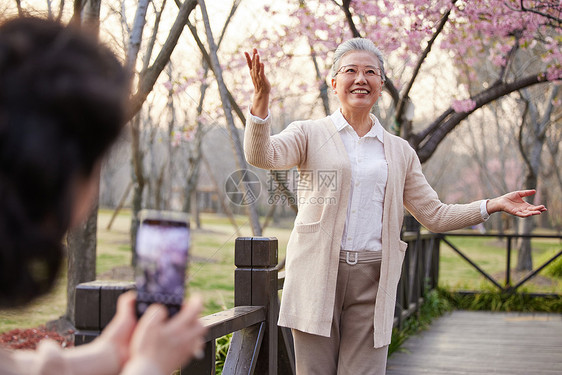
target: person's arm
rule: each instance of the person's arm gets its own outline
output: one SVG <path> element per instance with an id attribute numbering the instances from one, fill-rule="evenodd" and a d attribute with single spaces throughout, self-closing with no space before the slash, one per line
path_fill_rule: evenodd
<path id="1" fill-rule="evenodd" d="M 42 342 L 37 351 L 15 351 L 10 355 L 17 372 L 22 374 L 61 375 L 130 375 L 135 374 L 166 375 L 185 364 L 198 352 L 202 350 L 204 344 L 203 340 L 206 330 L 198 320 L 203 305 L 199 299 L 192 299 L 182 307 L 179 313 L 169 319 L 165 307 L 158 305 L 152 305 L 137 323 L 134 311 L 134 292 L 128 292 L 119 297 L 116 315 L 98 338 L 89 344 L 69 349 L 63 349 L 51 341 Z"/>
<path id="2" fill-rule="evenodd" d="M 481 210 L 482 200 L 466 204 L 446 204 L 440 201 L 436 193 L 431 187 L 424 176 L 417 156 L 413 155 L 411 161 L 410 166 L 406 173 L 406 182 L 404 192 L 404 203 L 406 207 L 425 227 L 434 232 L 444 232 L 462 228 L 480 223 L 487 219 Z M 516 191 L 485 201 L 485 207 L 488 214 L 501 211 L 520 217 L 526 217 L 539 214 L 547 210 L 544 206 L 534 206 L 526 202 L 521 198 L 535 194 L 535 190 L 527 190 L 523 191 Z"/>
<path id="3" fill-rule="evenodd" d="M 264 72 L 264 66 L 255 48 L 251 57 L 247 52 L 244 52 L 254 87 L 253 103 L 246 124 L 244 136 L 244 153 L 249 164 L 264 169 L 289 169 L 302 163 L 305 157 L 307 140 L 302 128 L 299 123 L 292 123 L 278 135 L 270 136 L 271 117 L 269 113 L 268 105 L 271 86 Z"/>
<path id="4" fill-rule="evenodd" d="M 136 318 L 134 314 L 134 293 L 127 293 L 119 298 L 116 315 L 100 336 L 90 344 L 68 349 L 62 349 L 53 341 L 45 340 L 40 343 L 36 351 L 14 351 L 12 357 L 21 374 L 52 374 L 69 375 L 73 374 L 90 375 L 117 375 L 129 357 L 129 344 L 132 332 L 136 324 Z"/>

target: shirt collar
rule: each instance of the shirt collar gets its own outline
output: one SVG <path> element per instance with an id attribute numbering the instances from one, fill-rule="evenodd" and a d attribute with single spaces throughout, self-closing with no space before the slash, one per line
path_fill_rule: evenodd
<path id="1" fill-rule="evenodd" d="M 330 117 L 339 133 L 348 126 L 350 130 L 354 131 L 350 124 L 346 120 L 341 112 L 341 109 L 337 109 Z M 375 137 L 379 139 L 384 144 L 383 138 L 384 130 L 377 117 L 371 114 L 371 118 L 374 120 L 374 124 L 368 133 L 363 137 Z"/>

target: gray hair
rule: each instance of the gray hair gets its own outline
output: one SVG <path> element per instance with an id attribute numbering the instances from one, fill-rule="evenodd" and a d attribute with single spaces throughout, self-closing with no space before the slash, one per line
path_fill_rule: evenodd
<path id="1" fill-rule="evenodd" d="M 363 38 L 354 38 L 347 40 L 340 44 L 335 51 L 333 59 L 332 68 L 331 66 L 332 77 L 335 77 L 340 67 L 340 61 L 344 55 L 350 52 L 355 51 L 365 51 L 369 52 L 375 56 L 379 61 L 379 66 L 381 70 L 382 74 L 382 78 L 384 82 L 386 79 L 386 74 L 384 68 L 384 63 L 383 56 L 381 52 L 374 44 L 371 40 Z"/>

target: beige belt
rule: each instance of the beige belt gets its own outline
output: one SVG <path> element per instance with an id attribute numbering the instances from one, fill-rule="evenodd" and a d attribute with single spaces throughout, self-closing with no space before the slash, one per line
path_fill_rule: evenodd
<path id="1" fill-rule="evenodd" d="M 345 262 L 350 265 L 354 265 L 358 263 L 370 263 L 382 260 L 382 251 L 356 251 L 340 250 L 340 256 L 339 258 L 340 262 Z"/>

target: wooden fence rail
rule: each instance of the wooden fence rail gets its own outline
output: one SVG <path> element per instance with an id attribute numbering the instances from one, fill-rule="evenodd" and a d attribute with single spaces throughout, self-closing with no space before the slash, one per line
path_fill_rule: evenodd
<path id="1" fill-rule="evenodd" d="M 217 338 L 232 333 L 232 339 L 223 370 L 223 374 L 294 374 L 294 353 L 291 333 L 289 329 L 278 327 L 277 322 L 279 311 L 279 293 L 284 283 L 284 272 L 279 272 L 278 261 L 278 244 L 276 238 L 252 237 L 240 237 L 235 242 L 235 308 L 200 318 L 208 330 L 206 337 L 205 357 L 200 360 L 195 360 L 181 372 L 192 375 L 215 374 L 215 343 Z M 406 318 L 417 312 L 423 300 L 425 289 L 437 287 L 439 266 L 439 238 L 433 234 L 422 234 L 418 232 L 405 232 L 401 238 L 409 244 L 398 289 L 394 325 L 400 327 Z M 122 293 L 135 287 L 132 283 L 95 281 L 78 285 L 76 293 L 75 340 L 76 346 L 88 342 L 100 334 L 115 312 L 117 298 Z"/>
<path id="2" fill-rule="evenodd" d="M 468 233 L 456 232 L 454 233 L 444 233 L 438 235 L 440 241 L 444 242 L 456 253 L 467 262 L 483 276 L 495 286 L 500 292 L 509 293 L 515 293 L 519 287 L 538 275 L 538 273 L 558 258 L 562 256 L 562 249 L 560 249 L 544 263 L 535 269 L 530 271 L 520 280 L 514 285 L 512 285 L 511 274 L 511 260 L 513 251 L 512 246 L 513 240 L 522 239 L 533 239 L 537 238 L 548 239 L 557 239 L 562 242 L 562 236 L 558 235 L 522 234 L 490 234 Z M 486 272 L 449 240 L 447 237 L 472 237 L 491 238 L 506 239 L 506 259 L 505 282 L 503 287 L 501 282 L 490 275 Z M 539 296 L 552 295 L 551 293 L 547 294 L 543 293 L 533 293 L 533 295 Z M 475 291 L 466 291 L 470 293 Z"/>

